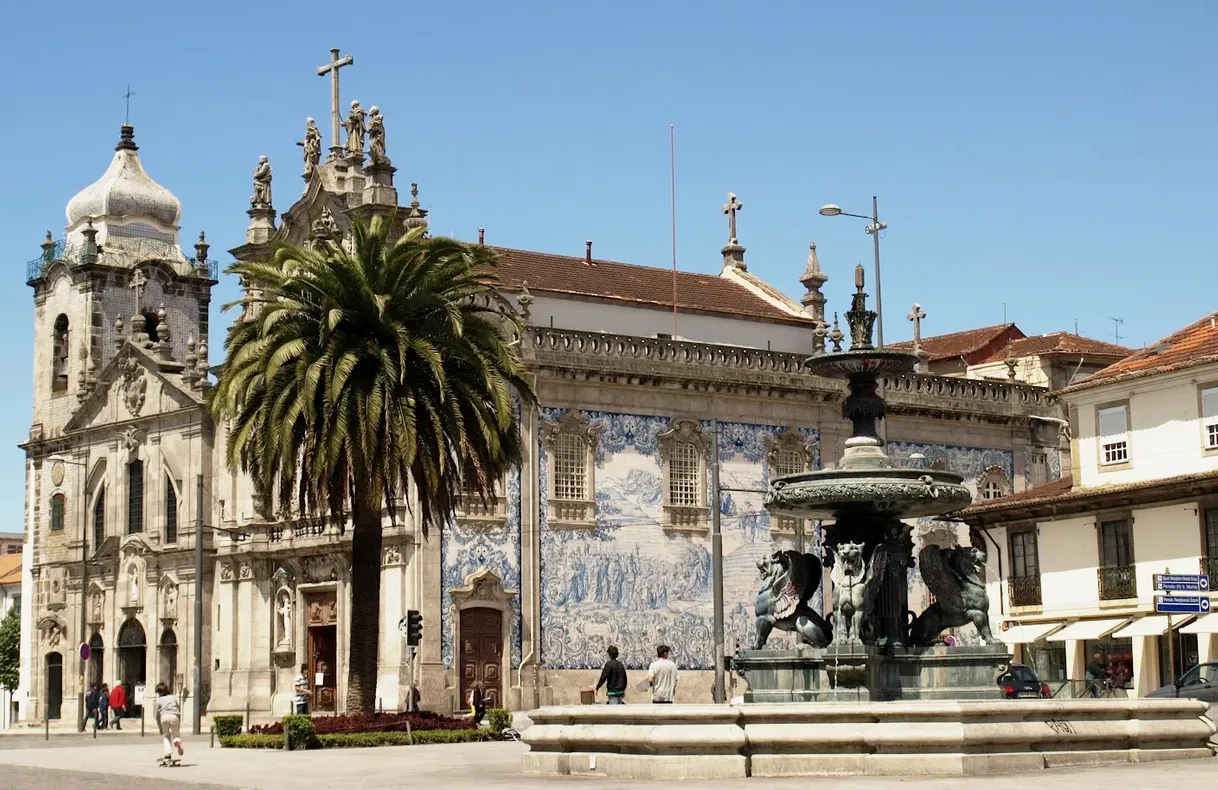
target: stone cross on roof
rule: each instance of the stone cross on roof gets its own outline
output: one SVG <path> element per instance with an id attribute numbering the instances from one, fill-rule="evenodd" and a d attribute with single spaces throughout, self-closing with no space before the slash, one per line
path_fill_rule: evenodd
<path id="1" fill-rule="evenodd" d="M 137 269 L 134 274 L 132 281 L 129 287 L 134 290 L 136 297 L 136 312 L 139 313 L 142 300 L 143 291 L 148 283 L 147 279 L 144 275 L 142 270 Z"/>
<path id="2" fill-rule="evenodd" d="M 342 148 L 340 142 L 341 112 L 340 107 L 339 71 L 343 66 L 353 65 L 353 57 L 349 55 L 339 58 L 340 49 L 334 48 L 330 50 L 331 56 L 331 62 L 317 68 L 317 72 L 319 76 L 331 75 L 332 111 L 332 137 L 330 149 L 331 153 L 330 158 L 336 158 L 342 154 Z"/>
<path id="3" fill-rule="evenodd" d="M 734 193 L 728 192 L 728 201 L 722 208 L 722 212 L 728 215 L 729 219 L 729 245 L 734 245 L 738 244 L 737 235 L 736 213 L 743 208 L 743 203 L 738 201 Z"/>
<path id="4" fill-rule="evenodd" d="M 927 317 L 925 313 L 917 302 L 912 305 L 912 311 L 907 315 L 907 319 L 913 322 L 914 326 L 914 350 L 921 349 L 920 326 L 921 320 Z"/>

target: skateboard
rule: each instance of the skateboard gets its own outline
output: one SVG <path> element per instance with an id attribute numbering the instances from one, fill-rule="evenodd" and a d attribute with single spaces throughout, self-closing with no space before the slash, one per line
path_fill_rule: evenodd
<path id="1" fill-rule="evenodd" d="M 169 757 L 167 758 L 163 757 L 158 760 L 158 765 L 161 767 L 180 767 L 181 762 L 179 757 Z"/>

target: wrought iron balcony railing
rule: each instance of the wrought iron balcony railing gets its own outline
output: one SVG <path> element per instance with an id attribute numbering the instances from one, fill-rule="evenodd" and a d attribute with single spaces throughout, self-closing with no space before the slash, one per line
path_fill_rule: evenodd
<path id="1" fill-rule="evenodd" d="M 1116 566 L 1097 568 L 1099 600 L 1115 600 L 1137 598 L 1136 570 L 1134 566 Z"/>
<path id="2" fill-rule="evenodd" d="M 1039 574 L 1033 576 L 1013 577 L 1008 580 L 1009 600 L 1011 606 L 1040 606 L 1042 602 L 1041 579 Z"/>

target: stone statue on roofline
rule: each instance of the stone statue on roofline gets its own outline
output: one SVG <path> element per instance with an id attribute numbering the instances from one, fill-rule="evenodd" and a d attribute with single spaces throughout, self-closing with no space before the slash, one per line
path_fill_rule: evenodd
<path id="1" fill-rule="evenodd" d="M 369 153 L 372 165 L 376 167 L 387 167 L 391 165 L 391 161 L 387 155 L 386 150 L 384 121 L 378 106 L 372 106 L 369 111 L 368 126 L 368 135 Z"/>
<path id="2" fill-rule="evenodd" d="M 313 118 L 309 117 L 307 121 L 305 139 L 297 144 L 303 148 L 305 166 L 303 175 L 306 179 L 311 176 L 321 160 L 322 140 L 321 134 Z"/>
<path id="3" fill-rule="evenodd" d="M 366 132 L 366 113 L 361 107 L 357 100 L 352 100 L 351 105 L 351 110 L 343 125 L 347 132 L 347 140 L 346 147 L 348 156 L 363 158 L 364 152 L 364 139 Z"/>
<path id="4" fill-rule="evenodd" d="M 253 173 L 253 181 L 254 193 L 250 200 L 251 206 L 255 208 L 270 208 L 272 204 L 271 186 L 272 178 L 272 170 L 266 155 L 259 156 L 259 161 Z"/>

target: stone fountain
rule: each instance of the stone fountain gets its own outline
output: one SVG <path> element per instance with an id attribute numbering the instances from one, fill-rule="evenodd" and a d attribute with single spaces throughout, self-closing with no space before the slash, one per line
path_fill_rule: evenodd
<path id="1" fill-rule="evenodd" d="M 532 710 L 522 767 L 525 773 L 661 780 L 836 775 L 972 774 L 1212 756 L 1207 740 L 1216 732 L 1202 701 L 1179 699 L 1000 700 L 996 678 L 1011 656 L 989 633 L 988 599 L 977 572 L 985 554 L 977 547 L 923 547 L 916 566 L 936 600 L 917 618 L 907 611 L 909 571 L 914 567 L 911 529 L 902 519 L 947 514 L 972 501 L 959 476 L 946 471 L 893 468 L 876 429 L 886 407 L 877 387 L 881 378 L 912 374 L 916 356 L 872 347 L 870 334 L 877 314 L 867 309 L 861 266 L 848 319 L 852 346 L 845 352 L 835 318 L 832 351 L 807 360 L 813 373 L 846 378 L 850 389 L 842 411 L 854 426 L 837 469 L 782 477 L 773 483 L 765 505 L 774 513 L 825 522 L 825 557 L 780 550 L 758 565 L 764 585 L 756 600 L 758 643 L 735 657 L 734 667 L 748 683 L 744 705 L 585 705 Z M 968 648 L 934 644 L 943 630 L 974 622 L 985 644 Z M 828 620 L 810 606 L 827 566 L 831 571 L 834 607 Z M 765 649 L 774 629 L 796 633 L 803 646 L 800 650 Z"/>
<path id="2" fill-rule="evenodd" d="M 776 478 L 767 496 L 766 507 L 775 514 L 824 522 L 824 557 L 780 550 L 759 565 L 764 585 L 756 604 L 758 640 L 754 650 L 741 651 L 733 663 L 748 684 L 745 702 L 854 701 L 912 699 L 988 699 L 1002 696 L 995 680 L 1011 660 L 1009 652 L 989 631 L 989 599 L 977 573 L 986 560 L 982 547 L 924 548 L 919 557 L 919 571 L 936 600 L 916 619 L 908 609 L 909 569 L 915 567 L 911 526 L 902 519 L 948 514 L 972 502 L 960 475 L 946 471 L 893 467 L 876 427 L 886 413 L 878 382 L 883 378 L 913 374 L 918 359 L 915 354 L 875 348 L 871 342 L 876 313 L 867 309 L 862 266 L 856 268 L 856 291 L 846 317 L 850 334 L 850 349 L 841 350 L 842 336 L 835 317 L 831 351 L 806 360 L 812 373 L 849 382 L 842 413 L 854 426 L 837 468 Z M 935 645 L 943 630 L 973 622 L 985 644 L 971 647 Z M 822 566 L 831 570 L 833 609 L 828 622 L 807 606 L 821 582 Z M 769 633 L 774 629 L 797 632 L 804 650 L 765 650 Z"/>

